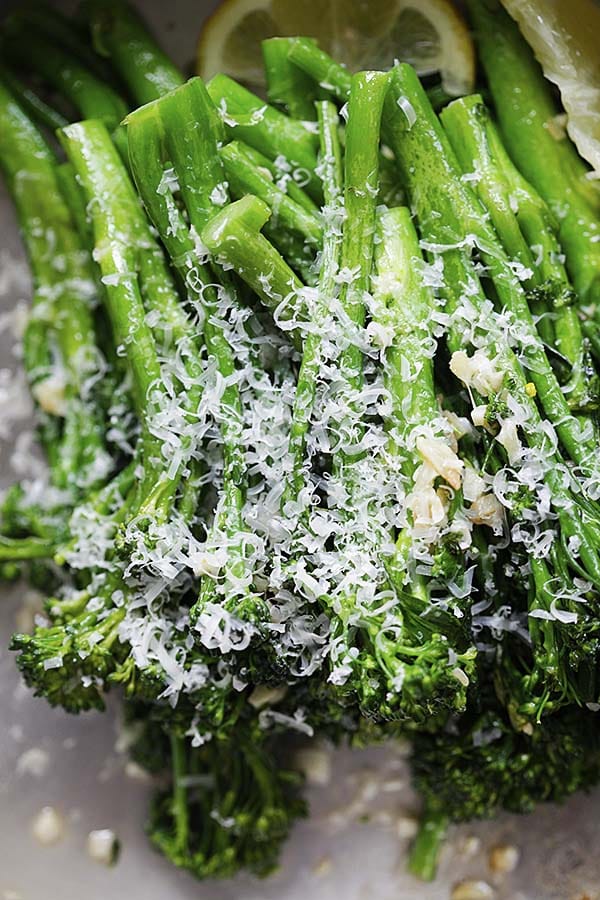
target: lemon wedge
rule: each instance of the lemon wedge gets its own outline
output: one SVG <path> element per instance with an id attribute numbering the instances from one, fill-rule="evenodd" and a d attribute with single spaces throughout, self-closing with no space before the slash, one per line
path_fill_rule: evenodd
<path id="1" fill-rule="evenodd" d="M 582 157 L 586 159 L 600 178 L 600 54 L 597 49 L 600 33 L 600 6 L 592 0 L 502 0 L 504 6 L 516 21 L 539 61 L 547 78 L 558 86 L 567 116 L 567 130 Z"/>
<path id="2" fill-rule="evenodd" d="M 352 71 L 389 68 L 396 59 L 412 63 L 421 76 L 440 71 L 444 89 L 453 96 L 468 93 L 474 88 L 475 58 L 473 45 L 466 22 L 449 0 L 330 0 L 326 3 L 314 0 L 224 0 L 204 25 L 199 40 L 197 66 L 198 74 L 207 79 L 219 72 L 224 72 L 255 89 L 265 88 L 260 41 L 273 36 L 306 36 L 316 38 L 320 46 Z"/>

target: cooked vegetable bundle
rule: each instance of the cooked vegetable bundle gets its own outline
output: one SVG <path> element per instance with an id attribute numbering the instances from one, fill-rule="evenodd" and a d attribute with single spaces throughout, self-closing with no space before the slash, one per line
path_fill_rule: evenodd
<path id="1" fill-rule="evenodd" d="M 600 353 L 600 200 L 573 146 L 542 131 L 554 110 L 552 93 L 512 20 L 493 2 L 471 4 L 490 103 L 477 94 L 452 100 L 437 114 L 411 66 L 350 74 L 307 38 L 274 38 L 263 45 L 271 105 L 225 75 L 186 81 L 121 0 L 88 0 L 73 23 L 39 7 L 25 7 L 5 22 L 0 80 L 0 163 L 17 210 L 35 284 L 23 355 L 48 465 L 45 475 L 12 486 L 0 507 L 0 559 L 5 577 L 28 576 L 47 593 L 45 621 L 11 642 L 25 680 L 35 693 L 73 713 L 103 707 L 106 691 L 118 688 L 140 733 L 133 755 L 152 772 L 171 771 L 171 790 L 155 799 L 149 823 L 150 838 L 169 859 L 200 877 L 229 876 L 242 866 L 264 875 L 277 864 L 277 848 L 304 807 L 299 778 L 287 761 L 294 737 L 368 742 L 405 734 L 413 741 L 414 782 L 424 798 L 423 824 L 409 861 L 413 873 L 430 879 L 447 824 L 560 799 L 599 780 L 600 480 L 597 419 Z"/>

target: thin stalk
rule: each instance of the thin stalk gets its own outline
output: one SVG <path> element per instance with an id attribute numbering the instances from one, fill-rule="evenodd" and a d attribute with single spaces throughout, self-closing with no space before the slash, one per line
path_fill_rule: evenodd
<path id="1" fill-rule="evenodd" d="M 422 238 L 441 250 L 444 269 L 444 295 L 450 316 L 459 308 L 466 289 L 473 308 L 483 313 L 485 298 L 472 267 L 469 251 L 463 248 L 466 235 L 477 231 L 478 223 L 472 212 L 472 202 L 461 189 L 460 172 L 447 138 L 414 72 L 407 66 L 399 66 L 394 71 L 385 113 L 392 144 L 405 185 L 418 218 Z M 593 584 L 600 584 L 600 559 L 589 522 L 599 518 L 595 508 L 588 513 L 578 512 L 577 498 L 563 482 L 557 465 L 549 466 L 543 477 L 550 491 L 565 542 L 575 534 L 581 541 L 578 560 L 570 553 L 567 567 L 578 576 L 584 568 Z M 521 406 L 527 410 L 528 420 L 525 432 L 528 445 L 547 455 L 551 451 L 543 433 L 541 416 L 527 388 L 527 381 L 517 357 L 489 318 L 488 353 L 498 357 L 498 363 L 512 382 L 511 391 Z M 447 335 L 451 350 L 464 349 L 464 336 L 452 326 Z M 396 104 L 399 96 L 409 101 L 416 115 L 410 122 Z M 561 461 L 557 453 L 557 464 Z"/>
<path id="2" fill-rule="evenodd" d="M 598 304 L 600 300 L 600 196 L 587 179 L 588 169 L 568 137 L 558 141 L 553 135 L 551 124 L 558 112 L 550 85 L 515 22 L 496 0 L 469 0 L 467 5 L 474 28 L 477 45 L 497 114 L 502 136 L 511 157 L 521 172 L 547 202 L 559 222 L 559 239 L 566 255 L 567 270 L 581 301 Z"/>
<path id="3" fill-rule="evenodd" d="M 564 389 L 570 405 L 576 409 L 591 401 L 586 375 L 586 351 L 579 319 L 571 304 L 574 295 L 560 258 L 560 248 L 551 224 L 552 215 L 541 198 L 513 166 L 479 94 L 452 102 L 441 114 L 442 121 L 464 173 L 475 173 L 474 187 L 491 220 L 508 256 L 520 263 L 525 271 L 531 273 L 524 281 L 532 313 L 538 318 L 537 327 L 543 339 L 553 345 L 570 362 L 572 374 L 570 382 Z M 546 322 L 550 334 L 543 329 Z"/>
<path id="4" fill-rule="evenodd" d="M 314 81 L 289 60 L 289 43 L 287 38 L 269 38 L 261 43 L 267 86 L 267 94 L 269 103 L 283 107 L 293 119 L 314 120 L 316 116 L 315 101 L 319 92 L 315 89 Z"/>
<path id="5" fill-rule="evenodd" d="M 364 327 L 366 313 L 365 294 L 369 291 L 373 257 L 379 172 L 379 149 L 380 127 L 383 105 L 389 82 L 387 73 L 362 72 L 352 76 L 346 133 L 344 176 L 344 217 L 341 267 L 353 273 L 352 279 L 344 282 L 340 297 L 340 304 L 351 324 L 359 330 Z M 361 348 L 352 341 L 340 354 L 339 365 L 342 376 L 351 390 L 360 390 L 363 382 L 363 357 Z M 352 461 L 352 452 L 345 451 L 335 455 L 334 466 L 338 472 Z"/>
<path id="6" fill-rule="evenodd" d="M 315 172 L 316 164 L 317 137 L 302 123 L 289 117 L 265 103 L 258 97 L 225 75 L 220 74 L 213 77 L 207 84 L 208 93 L 222 116 L 229 139 L 240 139 L 274 161 L 281 159 L 286 167 L 290 167 L 292 175 L 306 190 L 310 197 L 318 202 L 323 198 L 320 182 Z"/>
<path id="7" fill-rule="evenodd" d="M 56 548 L 55 541 L 34 537 L 20 538 L 13 538 L 0 536 L 0 562 L 15 561 L 22 561 L 34 559 L 52 559 Z"/>
<path id="8" fill-rule="evenodd" d="M 283 173 L 271 159 L 249 145 L 241 141 L 234 141 L 235 145 L 243 152 L 244 156 L 258 168 L 270 174 L 273 181 L 297 204 L 307 212 L 315 216 L 319 216 L 320 208 L 294 180 L 289 172 Z"/>
<path id="9" fill-rule="evenodd" d="M 495 233 L 486 220 L 484 210 L 476 196 L 461 179 L 461 170 L 446 135 L 442 130 L 412 67 L 404 64 L 396 67 L 392 74 L 393 90 L 390 95 L 387 114 L 398 123 L 400 116 L 407 117 L 401 109 L 393 110 L 394 102 L 409 100 L 414 109 L 426 109 L 428 121 L 440 135 L 444 155 L 432 151 L 429 155 L 439 169 L 445 168 L 448 179 L 441 198 L 441 221 L 452 225 L 446 232 L 452 236 L 448 243 L 475 241 L 496 290 L 500 304 L 508 309 L 519 324 L 523 338 L 522 354 L 546 417 L 554 423 L 563 448 L 573 461 L 590 473 L 597 467 L 597 437 L 593 429 L 584 429 L 581 422 L 573 416 L 545 352 L 530 311 L 525 292 L 513 272 L 508 258 Z M 442 194 L 441 181 L 428 187 L 429 195 L 435 190 Z M 421 124 L 411 122 L 409 134 Z"/>
<path id="10" fill-rule="evenodd" d="M 160 48 L 146 27 L 140 15 L 125 0 L 85 0 L 81 9 L 89 24 L 95 48 L 100 56 L 108 58 L 127 86 L 136 105 L 142 105 L 155 100 L 184 83 L 184 76 Z"/>
<path id="11" fill-rule="evenodd" d="M 193 230 L 198 234 L 212 214 L 218 210 L 226 183 L 225 174 L 218 152 L 218 145 L 223 136 L 223 126 L 201 80 L 193 79 L 185 85 L 131 115 L 127 121 L 132 169 L 146 207 L 187 290 L 191 303 L 201 313 L 204 339 L 209 357 L 214 358 L 225 385 L 222 396 L 219 424 L 223 440 L 224 469 L 221 508 L 215 522 L 215 531 L 224 533 L 231 544 L 230 576 L 244 576 L 243 549 L 238 538 L 243 530 L 242 513 L 246 484 L 245 462 L 241 440 L 243 414 L 240 393 L 234 378 L 236 370 L 234 354 L 227 337 L 224 322 L 219 321 L 217 289 L 214 282 L 217 277 L 233 298 L 235 289 L 228 276 L 219 270 L 213 271 L 201 261 L 189 227 L 176 207 L 172 195 L 162 190 L 164 179 L 164 160 L 170 161 Z M 214 580 L 208 580 L 213 592 Z"/>
<path id="12" fill-rule="evenodd" d="M 62 114 L 44 101 L 15 75 L 9 68 L 0 63 L 0 79 L 6 86 L 17 100 L 24 111 L 36 122 L 54 131 L 67 125 L 68 121 Z"/>
<path id="13" fill-rule="evenodd" d="M 89 394 L 89 382 L 97 371 L 98 359 L 92 315 L 96 292 L 91 259 L 80 240 L 60 188 L 55 157 L 39 132 L 12 96 L 0 84 L 0 163 L 15 203 L 33 273 L 34 293 L 31 316 L 25 333 L 25 362 L 33 389 L 43 409 L 61 420 L 60 450 L 54 457 L 53 476 L 58 486 L 92 485 L 105 477 L 110 465 L 104 446 L 101 414 Z"/>
<path id="14" fill-rule="evenodd" d="M 101 122 L 92 120 L 68 126 L 61 134 L 61 141 L 90 202 L 90 213 L 94 229 L 95 255 L 100 267 L 105 288 L 105 301 L 116 345 L 123 348 L 132 382 L 132 393 L 142 428 L 140 442 L 145 469 L 144 480 L 147 489 L 154 483 L 153 467 L 161 458 L 161 441 L 150 432 L 152 390 L 161 384 L 161 371 L 156 343 L 148 323 L 142 296 L 139 271 L 141 254 L 147 251 L 149 240 L 139 242 L 142 235 L 139 218 L 142 214 L 132 189 L 121 173 L 121 164 L 106 129 Z"/>
<path id="15" fill-rule="evenodd" d="M 208 222 L 201 234 L 202 241 L 216 261 L 223 265 L 233 267 L 238 275 L 248 284 L 274 316 L 277 324 L 288 332 L 288 322 L 302 312 L 302 291 L 304 286 L 295 273 L 268 240 L 261 234 L 261 230 L 271 215 L 271 211 L 265 203 L 252 195 L 248 195 L 242 199 L 228 205 Z M 297 347 L 301 347 L 301 337 L 293 327 L 290 335 Z"/>
<path id="16" fill-rule="evenodd" d="M 446 836 L 449 820 L 448 816 L 439 811 L 426 809 L 422 815 L 417 834 L 409 853 L 408 870 L 415 876 L 423 881 L 433 881 L 436 875 L 439 855 L 443 842 Z"/>
<path id="17" fill-rule="evenodd" d="M 113 89 L 84 66 L 51 38 L 31 27 L 26 30 L 19 28 L 9 34 L 9 40 L 5 46 L 14 62 L 36 72 L 73 105 L 80 117 L 101 119 L 110 131 L 115 130 L 127 112 L 127 106 Z"/>
<path id="18" fill-rule="evenodd" d="M 302 361 L 298 377 L 289 441 L 289 449 L 292 460 L 292 470 L 282 497 L 282 509 L 288 501 L 297 499 L 305 481 L 303 469 L 307 434 L 315 399 L 318 375 L 322 360 L 323 327 L 330 303 L 336 292 L 335 279 L 340 267 L 341 247 L 341 230 L 333 219 L 339 215 L 342 206 L 343 188 L 343 165 L 338 130 L 339 122 L 335 106 L 327 100 L 317 103 L 320 145 L 319 164 L 324 193 L 326 216 L 331 218 L 324 237 L 318 286 L 318 295 L 311 328 L 304 339 Z"/>

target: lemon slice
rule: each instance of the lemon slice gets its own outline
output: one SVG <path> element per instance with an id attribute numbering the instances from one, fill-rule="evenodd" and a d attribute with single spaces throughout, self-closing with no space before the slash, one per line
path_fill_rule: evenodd
<path id="1" fill-rule="evenodd" d="M 567 130 L 582 157 L 586 158 L 600 178 L 600 55 L 598 48 L 600 33 L 600 8 L 594 0 L 503 0 L 503 4 L 517 22 L 525 38 L 531 46 L 547 77 L 558 86 L 567 116 Z"/>
<path id="2" fill-rule="evenodd" d="M 396 59 L 412 63 L 421 76 L 440 71 L 445 90 L 452 95 L 468 94 L 473 88 L 475 69 L 474 49 L 466 23 L 449 0 L 330 0 L 326 3 L 321 0 L 224 0 L 204 25 L 199 39 L 197 71 L 205 80 L 218 72 L 224 72 L 255 89 L 265 88 L 260 41 L 269 37 L 301 35 L 316 38 L 320 46 L 352 71 L 389 68 Z"/>

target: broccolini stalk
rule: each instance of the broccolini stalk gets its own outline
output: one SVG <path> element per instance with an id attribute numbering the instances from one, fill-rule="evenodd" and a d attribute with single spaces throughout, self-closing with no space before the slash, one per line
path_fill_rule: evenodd
<path id="1" fill-rule="evenodd" d="M 127 113 L 127 106 L 115 91 L 44 34 L 29 26 L 18 27 L 14 22 L 13 27 L 9 28 L 5 48 L 15 63 L 24 65 L 36 72 L 73 105 L 81 117 L 101 119 L 110 131 L 114 131 Z"/>
<path id="2" fill-rule="evenodd" d="M 289 441 L 292 469 L 282 497 L 282 509 L 289 500 L 296 501 L 305 483 L 304 465 L 306 437 L 315 399 L 317 378 L 322 360 L 323 328 L 329 305 L 336 292 L 335 279 L 340 267 L 341 247 L 341 231 L 334 220 L 342 213 L 343 187 L 342 159 L 338 131 L 339 121 L 335 107 L 328 100 L 317 103 L 320 143 L 319 172 L 323 185 L 325 203 L 324 212 L 328 227 L 324 235 L 316 303 L 311 315 L 311 323 L 314 327 L 309 330 L 304 339 L 301 365 L 298 377 Z"/>
<path id="3" fill-rule="evenodd" d="M 184 77 L 178 69 L 158 46 L 139 15 L 125 0 L 83 0 L 82 14 L 89 24 L 95 48 L 100 56 L 107 57 L 127 86 L 132 97 L 137 105 L 149 103 L 184 83 Z"/>
<path id="4" fill-rule="evenodd" d="M 407 867 L 412 874 L 423 881 L 433 881 L 436 875 L 439 853 L 447 832 L 449 818 L 447 813 L 438 809 L 431 803 L 421 814 L 418 832 L 410 850 Z"/>
<path id="5" fill-rule="evenodd" d="M 344 281 L 340 296 L 340 304 L 350 323 L 358 329 L 363 329 L 366 316 L 365 295 L 369 290 L 373 257 L 379 172 L 379 138 L 382 109 L 389 82 L 387 73 L 363 72 L 352 76 L 346 133 L 344 177 L 344 213 L 341 267 L 352 274 L 352 278 Z M 339 364 L 341 375 L 351 389 L 360 390 L 363 380 L 363 362 L 361 348 L 351 341 L 340 355 Z M 335 455 L 334 464 L 338 472 L 352 464 L 352 453 L 345 451 Z"/>
<path id="6" fill-rule="evenodd" d="M 308 127 L 266 104 L 258 97 L 225 75 L 220 74 L 213 77 L 207 84 L 207 89 L 225 124 L 229 138 L 241 140 L 281 165 L 284 171 L 290 171 L 295 180 L 304 187 L 313 200 L 320 201 L 322 197 L 320 182 L 315 172 L 316 162 L 317 138 Z"/>
<path id="7" fill-rule="evenodd" d="M 560 259 L 560 248 L 554 231 L 551 213 L 545 203 L 514 167 L 502 145 L 500 139 L 480 96 L 474 96 L 454 101 L 440 115 L 454 150 L 465 173 L 474 175 L 474 187 L 491 220 L 508 256 L 525 267 L 522 278 L 527 289 L 532 312 L 540 318 L 536 326 L 545 340 L 549 340 L 571 365 L 571 379 L 563 388 L 571 407 L 576 410 L 588 405 L 597 406 L 597 392 L 587 376 L 590 369 L 579 319 L 572 303 L 575 297 Z M 544 329 L 546 321 L 549 334 Z M 550 314 L 552 321 L 545 317 Z"/>
<path id="8" fill-rule="evenodd" d="M 374 307 L 371 320 L 382 330 L 389 345 L 385 352 L 384 374 L 390 398 L 390 413 L 386 417 L 390 439 L 390 456 L 399 466 L 407 483 L 408 503 L 412 520 L 398 537 L 396 558 L 388 563 L 392 581 L 400 586 L 429 602 L 428 584 L 414 570 L 415 560 L 410 558 L 411 543 L 417 539 L 420 532 L 433 544 L 433 579 L 460 582 L 464 563 L 463 553 L 458 549 L 464 535 L 464 521 L 459 522 L 453 535 L 452 506 L 448 496 L 433 489 L 439 480 L 446 483 L 446 491 L 453 490 L 456 503 L 462 503 L 461 489 L 465 466 L 453 446 L 456 439 L 450 423 L 442 417 L 435 393 L 431 347 L 435 342 L 432 318 L 435 308 L 432 292 L 423 283 L 424 262 L 421 255 L 417 236 L 406 208 L 395 208 L 380 214 L 378 240 L 375 247 L 377 273 L 373 280 Z M 446 533 L 435 548 L 436 532 L 433 522 L 444 522 Z M 496 515 L 489 524 L 497 530 L 501 525 Z"/>
<path id="9" fill-rule="evenodd" d="M 581 302 L 598 304 L 600 300 L 600 195 L 587 179 L 588 170 L 568 137 L 557 139 L 551 127 L 558 111 L 555 105 L 551 88 L 515 22 L 496 0 L 469 0 L 468 9 L 474 26 L 477 45 L 494 103 L 502 136 L 511 157 L 521 172 L 547 202 L 558 221 L 560 243 L 565 253 L 568 272 Z"/>
<path id="10" fill-rule="evenodd" d="M 123 347 L 132 381 L 132 393 L 141 425 L 139 451 L 144 473 L 138 488 L 140 508 L 160 518 L 168 513 L 181 473 L 181 464 L 176 475 L 169 475 L 169 467 L 162 453 L 162 442 L 152 431 L 152 421 L 157 406 L 166 395 L 156 341 L 146 315 L 151 308 L 159 322 L 154 331 L 163 339 L 166 333 L 174 341 L 188 339 L 190 330 L 187 319 L 172 285 L 166 265 L 157 254 L 156 244 L 124 168 L 102 123 L 94 120 L 68 126 L 61 134 L 61 140 L 89 201 L 95 241 L 95 257 L 100 267 L 105 288 L 106 304 L 116 344 Z M 146 281 L 152 279 L 154 290 L 149 294 Z M 193 340 L 187 343 L 193 361 Z M 153 303 L 148 311 L 144 301 Z"/>
<path id="11" fill-rule="evenodd" d="M 17 538 L 7 537 L 0 535 L 0 562 L 13 561 L 20 561 L 34 559 L 51 559 L 56 549 L 56 543 L 50 540 L 46 540 L 37 537 Z"/>
<path id="12" fill-rule="evenodd" d="M 104 445 L 102 415 L 95 402 L 92 388 L 100 360 L 95 341 L 92 313 L 96 292 L 91 259 L 80 241 L 57 179 L 57 162 L 42 136 L 7 90 L 0 84 L 0 162 L 15 203 L 34 278 L 34 294 L 32 310 L 25 336 L 25 361 L 33 391 L 44 414 L 60 422 L 57 452 L 53 454 L 52 479 L 56 486 L 76 491 L 102 483 L 109 472 L 112 464 Z"/>
<path id="13" fill-rule="evenodd" d="M 289 172 L 282 172 L 272 160 L 249 145 L 241 141 L 230 142 L 236 145 L 249 161 L 253 163 L 256 167 L 270 174 L 273 181 L 296 203 L 309 213 L 319 217 L 319 208 L 303 189 L 297 184 Z"/>
<path id="14" fill-rule="evenodd" d="M 257 165 L 240 142 L 233 141 L 221 148 L 220 153 L 230 191 L 236 199 L 252 193 L 270 206 L 273 214 L 265 226 L 265 234 L 291 264 L 306 278 L 310 278 L 310 267 L 316 249 L 320 246 L 323 236 L 323 228 L 319 217 L 306 209 L 290 196 L 274 182 L 270 173 Z"/>
<path id="15" fill-rule="evenodd" d="M 361 623 L 372 647 L 371 651 L 385 677 L 383 698 L 376 690 L 373 670 L 359 688 L 364 711 L 396 717 L 420 724 L 451 711 L 465 709 L 466 689 L 475 674 L 475 649 L 469 646 L 468 625 L 469 591 L 456 600 L 450 599 L 445 583 L 460 584 L 464 563 L 463 553 L 457 548 L 463 534 L 452 535 L 452 504 L 432 487 L 440 479 L 459 494 L 464 465 L 450 446 L 449 427 L 442 418 L 436 402 L 431 354 L 432 330 L 432 296 L 422 283 L 422 263 L 416 234 L 407 209 L 393 209 L 382 212 L 375 247 L 376 274 L 373 279 L 372 322 L 387 334 L 384 371 L 391 409 L 388 419 L 391 455 L 407 483 L 409 522 L 398 537 L 395 560 L 384 560 L 398 598 L 386 613 L 375 612 Z M 419 561 L 411 557 L 410 546 L 420 542 L 430 548 L 432 577 L 427 581 L 416 573 Z M 435 586 L 443 596 L 445 587 L 446 605 L 458 610 L 463 624 L 450 611 L 437 619 L 431 600 Z M 442 515 L 426 514 L 438 505 Z M 417 616 L 422 620 L 422 632 L 415 628 Z M 450 646 L 455 665 L 448 665 Z M 415 449 L 422 462 L 414 460 Z M 378 548 L 385 555 L 388 549 Z M 442 547 L 445 540 L 450 549 Z"/>
<path id="16" fill-rule="evenodd" d="M 25 113 L 38 123 L 54 131 L 67 125 L 68 121 L 63 115 L 43 100 L 17 77 L 8 67 L 0 63 L 0 78 L 4 84 L 15 98 Z"/>
<path id="17" fill-rule="evenodd" d="M 528 368 L 541 405 L 548 419 L 554 423 L 563 448 L 573 461 L 581 467 L 587 476 L 600 474 L 596 455 L 597 436 L 588 419 L 585 425 L 571 414 L 568 404 L 546 355 L 529 308 L 525 292 L 513 272 L 511 264 L 496 235 L 486 220 L 484 210 L 473 193 L 462 180 L 458 163 L 412 67 L 400 64 L 393 71 L 389 111 L 395 99 L 400 108 L 395 111 L 396 130 L 392 148 L 397 149 L 399 116 L 404 116 L 400 130 L 405 131 L 405 122 L 410 130 L 421 123 L 414 123 L 401 105 L 407 101 L 413 108 L 413 113 L 425 109 L 429 121 L 443 137 L 443 151 L 429 154 L 436 157 L 438 169 L 445 168 L 450 177 L 443 188 L 441 170 L 436 180 L 431 176 L 428 194 L 445 191 L 444 203 L 449 215 L 442 214 L 440 230 L 445 232 L 447 243 L 476 246 L 488 270 L 501 304 L 506 307 L 519 327 L 517 339 L 524 366 Z"/>
<path id="18" fill-rule="evenodd" d="M 283 39 L 288 43 L 288 59 L 313 79 L 321 88 L 334 96 L 343 103 L 347 101 L 350 95 L 351 85 L 351 75 L 346 69 L 318 47 L 314 40 L 304 37 Z"/>
<path id="19" fill-rule="evenodd" d="M 230 549 L 224 579 L 227 595 L 226 608 L 242 618 L 252 612 L 253 617 L 258 616 L 258 608 L 247 596 L 251 576 L 244 563 L 242 508 L 245 496 L 246 480 L 244 455 L 241 443 L 242 409 L 233 350 L 228 342 L 224 321 L 219 320 L 217 277 L 235 300 L 235 286 L 224 272 L 211 270 L 203 261 L 194 237 L 199 234 L 207 220 L 221 205 L 226 188 L 225 175 L 218 152 L 218 143 L 224 134 L 221 120 L 200 79 L 194 79 L 161 99 L 132 113 L 127 120 L 131 164 L 137 185 L 149 213 L 185 286 L 190 300 L 201 315 L 203 333 L 208 356 L 215 360 L 224 385 L 218 420 L 222 435 L 224 460 L 223 485 L 212 534 L 208 538 L 210 544 L 225 539 Z M 192 608 L 192 618 L 197 617 L 207 604 L 217 599 L 215 579 L 206 574 L 201 581 L 200 601 Z M 189 216 L 190 229 L 165 185 L 165 160 L 172 164 L 171 175 L 175 178 Z M 235 582 L 244 582 L 244 598 L 236 598 Z"/>
<path id="20" fill-rule="evenodd" d="M 156 428 L 156 418 L 165 402 L 169 405 L 172 387 L 164 377 L 159 356 L 170 349 L 170 340 L 187 341 L 189 350 L 193 348 L 187 317 L 180 306 L 164 260 L 161 274 L 153 236 L 108 132 L 101 122 L 94 120 L 66 127 L 60 138 L 87 198 L 94 234 L 95 254 L 105 286 L 104 299 L 115 340 L 127 362 L 140 428 L 133 466 L 119 475 L 95 498 L 73 512 L 70 525 L 72 539 L 60 553 L 73 570 L 84 570 L 84 589 L 73 597 L 50 602 L 51 626 L 37 628 L 33 635 L 15 635 L 11 648 L 21 651 L 17 661 L 27 682 L 52 703 L 58 703 L 70 711 L 104 707 L 102 691 L 116 673 L 128 672 L 132 682 L 133 660 L 127 669 L 129 649 L 121 631 L 127 612 L 127 569 L 115 552 L 119 527 L 123 529 L 130 551 L 148 550 L 146 528 L 161 525 L 171 512 L 187 454 L 192 455 L 196 447 L 182 448 L 180 457 L 174 452 L 175 464 L 163 454 L 162 430 Z M 153 320 L 159 340 L 155 339 L 149 320 Z"/>
<path id="21" fill-rule="evenodd" d="M 313 39 L 304 37 L 277 38 L 281 45 L 279 52 L 283 54 L 283 47 L 288 46 L 288 61 L 311 79 L 318 87 L 318 93 L 331 96 L 343 104 L 349 101 L 352 75 L 342 66 L 321 50 Z M 403 202 L 399 189 L 397 174 L 392 160 L 382 153 L 379 162 L 379 187 L 380 203 L 391 205 Z M 385 139 L 385 121 L 382 125 L 382 132 Z"/>
<path id="22" fill-rule="evenodd" d="M 291 323 L 302 310 L 302 293 L 304 285 L 269 241 L 260 233 L 272 213 L 268 205 L 253 195 L 247 195 L 242 199 L 231 203 L 213 217 L 202 230 L 201 239 L 215 260 L 220 264 L 233 267 L 238 275 L 249 285 L 275 317 L 276 324 L 287 331 L 292 327 L 291 336 L 299 348 L 302 341 L 298 332 Z"/>
<path id="23" fill-rule="evenodd" d="M 428 246 L 440 255 L 443 266 L 443 291 L 449 315 L 448 342 L 453 353 L 453 368 L 476 395 L 488 399 L 478 410 L 486 426 L 496 432 L 497 443 L 506 449 L 509 465 L 494 476 L 502 484 L 501 498 L 513 523 L 512 534 L 549 567 L 549 585 L 555 584 L 570 619 L 573 614 L 579 619 L 577 642 L 585 635 L 593 638 L 593 620 L 583 611 L 590 585 L 577 580 L 583 574 L 596 587 L 600 587 L 600 559 L 596 545 L 600 520 L 595 502 L 582 496 L 585 480 L 577 483 L 563 477 L 566 469 L 557 448 L 551 425 L 542 421 L 520 364 L 489 301 L 484 296 L 465 244 L 467 235 L 479 227 L 470 198 L 461 190 L 460 173 L 446 135 L 410 67 L 400 66 L 394 72 L 386 113 L 393 148 L 418 219 L 421 233 Z M 559 632 L 563 640 L 570 641 L 575 635 L 562 624 L 559 609 L 555 617 L 549 591 L 539 591 L 535 582 L 530 602 L 530 613 L 548 619 L 550 630 Z M 551 664 L 542 665 L 541 680 L 553 685 L 556 675 Z M 410 118 L 393 104 L 399 97 L 413 108 Z M 469 361 L 461 348 L 472 341 L 477 350 Z M 569 695 L 568 684 L 558 688 L 558 697 Z M 538 378 L 540 395 L 546 390 L 547 382 Z M 544 707 L 548 697 L 542 696 L 536 709 Z"/>
<path id="24" fill-rule="evenodd" d="M 304 120 L 315 120 L 315 102 L 318 92 L 315 88 L 314 80 L 289 60 L 289 39 L 276 37 L 262 41 L 261 47 L 262 51 L 267 85 L 267 94 L 269 102 L 274 105 L 282 106 L 292 118 Z"/>
<path id="25" fill-rule="evenodd" d="M 53 46 L 61 47 L 79 61 L 85 68 L 93 73 L 100 81 L 112 83 L 112 73 L 109 67 L 95 53 L 87 40 L 85 34 L 74 21 L 68 18 L 58 11 L 54 5 L 50 6 L 40 0 L 27 0 L 19 4 L 18 10 L 12 11 L 7 21 L 9 27 L 13 23 L 27 32 L 31 29 L 43 34 L 50 40 Z"/>

